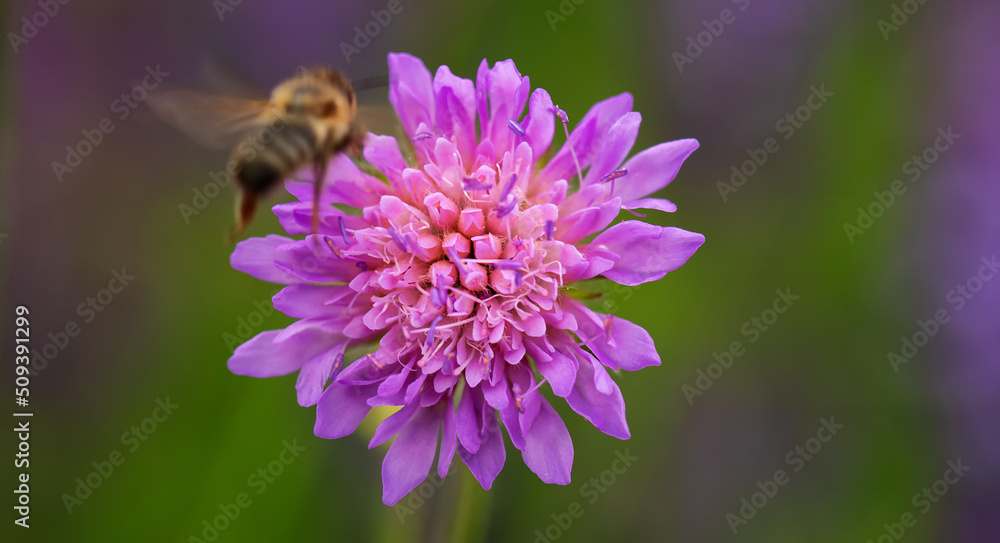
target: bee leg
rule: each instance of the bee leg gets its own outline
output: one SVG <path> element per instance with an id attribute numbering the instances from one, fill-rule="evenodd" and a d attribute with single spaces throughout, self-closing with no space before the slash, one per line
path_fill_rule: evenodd
<path id="1" fill-rule="evenodd" d="M 236 223 L 232 228 L 227 235 L 227 240 L 231 245 L 243 233 L 255 214 L 257 203 L 257 195 L 243 190 L 237 191 L 236 208 Z"/>
<path id="2" fill-rule="evenodd" d="M 314 235 L 318 232 L 319 220 L 319 204 L 323 183 L 325 176 L 327 165 L 326 160 L 320 160 L 314 163 L 314 196 L 312 208 L 312 213 L 311 230 Z"/>

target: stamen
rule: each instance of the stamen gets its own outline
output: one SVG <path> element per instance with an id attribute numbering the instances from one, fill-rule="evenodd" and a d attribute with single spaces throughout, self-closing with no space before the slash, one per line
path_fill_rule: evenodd
<path id="1" fill-rule="evenodd" d="M 523 412 L 522 400 L 540 387 L 547 381 L 543 378 L 533 386 L 522 394 L 520 392 L 520 386 L 516 383 L 513 384 L 512 389 L 515 399 L 515 405 L 519 412 Z"/>
<path id="2" fill-rule="evenodd" d="M 581 186 L 583 182 L 582 171 L 575 150 L 570 141 L 570 135 L 568 129 L 568 116 L 565 111 L 557 107 L 553 107 L 553 110 L 556 116 L 562 121 L 564 128 L 564 132 L 566 136 L 566 144 L 569 148 L 574 160 L 575 166 L 577 168 Z"/>
<path id="3" fill-rule="evenodd" d="M 606 340 L 609 344 L 612 340 L 611 337 L 611 333 L 613 322 L 614 316 L 609 314 L 603 322 L 605 330 Z"/>
<path id="4" fill-rule="evenodd" d="M 550 241 L 554 239 L 555 226 L 553 221 L 550 220 L 545 222 L 545 239 Z"/>
<path id="5" fill-rule="evenodd" d="M 501 260 L 495 260 L 491 262 L 495 268 L 503 270 L 512 270 L 514 271 L 522 269 L 524 265 L 521 261 L 506 259 Z"/>
<path id="6" fill-rule="evenodd" d="M 333 244 L 331 239 L 327 237 L 328 238 L 324 238 L 326 243 L 331 250 L 339 259 L 343 260 L 344 258 L 342 251 Z"/>
<path id="7" fill-rule="evenodd" d="M 510 130 L 520 137 L 524 137 L 525 131 L 520 125 L 520 124 L 510 118 L 507 123 Z"/>
<path id="8" fill-rule="evenodd" d="M 614 180 L 618 178 L 622 177 L 628 174 L 628 169 L 622 169 L 618 170 L 615 170 L 602 177 L 599 181 L 604 184 L 610 181 L 611 183 L 611 187 L 610 194 L 613 195 L 615 186 Z"/>
<path id="9" fill-rule="evenodd" d="M 426 341 L 425 343 L 425 347 L 430 348 L 433 343 L 436 328 L 437 324 L 441 321 L 443 317 L 441 315 L 437 315 L 433 320 L 429 328 Z"/>
<path id="10" fill-rule="evenodd" d="M 433 134 L 428 132 L 422 132 L 417 134 L 413 137 L 413 141 L 418 141 L 433 137 Z"/>
<path id="11" fill-rule="evenodd" d="M 568 124 L 568 116 L 565 111 L 557 106 L 553 108 L 555 114 L 564 124 Z"/>
<path id="12" fill-rule="evenodd" d="M 502 203 L 497 206 L 497 217 L 500 218 L 504 217 L 512 212 L 517 206 L 517 200 L 512 194 L 506 201 Z"/>
<path id="13" fill-rule="evenodd" d="M 442 365 L 442 372 L 456 371 L 454 369 L 455 363 L 457 359 L 456 355 L 454 351 L 450 351 L 445 354 L 445 359 Z"/>
<path id="14" fill-rule="evenodd" d="M 475 320 L 476 320 L 475 316 L 464 320 L 451 323 L 439 327 L 435 327 L 436 330 L 440 330 L 449 329 L 464 325 Z M 430 328 L 424 328 L 420 329 L 413 330 L 413 332 L 426 332 L 432 329 Z M 435 318 L 434 322 L 443 317 L 439 316 Z"/>
<path id="15" fill-rule="evenodd" d="M 524 248 L 525 244 L 524 245 L 523 239 L 522 241 L 519 235 L 512 240 L 513 245 L 520 250 Z"/>
<path id="16" fill-rule="evenodd" d="M 395 228 L 391 227 L 387 229 L 392 239 L 400 249 L 404 251 L 408 251 L 409 246 L 407 241 L 405 237 L 400 234 Z"/>
<path id="17" fill-rule="evenodd" d="M 479 303 L 485 301 L 463 289 L 459 289 L 454 287 L 449 287 L 449 293 L 448 297 L 454 307 L 455 302 L 456 304 L 458 299 L 454 296 L 457 294 L 471 300 L 475 303 Z M 501 295 L 496 294 L 487 299 L 492 299 Z"/>
<path id="18" fill-rule="evenodd" d="M 345 243 L 349 245 L 350 243 L 343 216 L 338 216 L 338 223 L 341 235 Z"/>
<path id="19" fill-rule="evenodd" d="M 368 271 L 368 267 L 366 263 L 360 261 L 356 263 L 356 267 L 358 267 L 362 272 L 367 271 Z"/>
<path id="20" fill-rule="evenodd" d="M 466 192 L 479 191 L 489 191 L 492 187 L 484 181 L 479 181 L 474 178 L 464 177 L 463 180 L 463 188 Z"/>
<path id="21" fill-rule="evenodd" d="M 519 270 L 515 271 L 515 284 L 517 288 L 521 288 L 523 284 L 523 276 L 522 271 Z"/>
<path id="22" fill-rule="evenodd" d="M 446 252 L 451 262 L 455 265 L 458 270 L 460 275 L 464 275 L 466 273 L 466 269 L 462 263 L 462 261 L 453 247 L 446 248 Z"/>
<path id="23" fill-rule="evenodd" d="M 432 288 L 430 291 L 430 299 L 434 307 L 439 307 L 442 305 L 441 301 L 440 294 L 437 288 Z"/>
<path id="24" fill-rule="evenodd" d="M 600 180 L 601 183 L 606 183 L 613 180 L 627 175 L 628 171 L 627 169 L 623 169 L 619 170 L 615 170 L 602 177 Z"/>
<path id="25" fill-rule="evenodd" d="M 512 174 L 510 180 L 506 183 L 501 192 L 499 200 L 503 201 L 507 199 L 516 184 L 517 180 L 517 173 Z"/>

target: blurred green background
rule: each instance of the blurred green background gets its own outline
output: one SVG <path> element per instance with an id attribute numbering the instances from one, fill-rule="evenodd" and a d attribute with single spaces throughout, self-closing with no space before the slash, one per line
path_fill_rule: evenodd
<path id="1" fill-rule="evenodd" d="M 997 541 L 1000 486 L 997 284 L 987 282 L 959 313 L 946 296 L 996 252 L 998 47 L 998 10 L 985 2 L 840 2 L 757 0 L 691 2 L 459 2 L 402 0 L 402 10 L 365 42 L 358 34 L 388 2 L 219 1 L 196 3 L 101 0 L 63 4 L 24 42 L 8 36 L 3 55 L 3 253 L 4 391 L 13 387 L 13 307 L 30 306 L 34 348 L 64 341 L 31 384 L 31 529 L 14 527 L 8 494 L 5 541 L 192 541 L 242 491 L 252 500 L 216 541 L 448 541 L 459 511 L 481 512 L 466 529 L 469 541 L 741 541 L 752 542 Z M 650 330 L 663 365 L 619 377 L 633 438 L 625 443 L 604 435 L 556 400 L 575 442 L 574 482 L 564 487 L 542 484 L 507 442 L 507 464 L 490 492 L 468 487 L 459 463 L 442 486 L 388 508 L 381 503 L 380 465 L 385 448 L 366 450 L 373 425 L 335 442 L 313 436 L 314 411 L 296 405 L 293 376 L 260 380 L 230 374 L 228 336 L 283 327 L 291 320 L 269 309 L 274 287 L 230 269 L 223 233 L 232 221 L 232 191 L 223 190 L 194 215 L 182 213 L 225 164 L 226 154 L 201 149 L 156 119 L 141 102 L 123 119 L 113 103 L 159 64 L 166 88 L 226 86 L 221 72 L 265 90 L 301 65 L 332 64 L 356 78 L 385 73 L 388 51 L 406 51 L 472 79 L 480 60 L 511 59 L 577 121 L 594 102 L 628 90 L 644 120 L 636 151 L 666 140 L 694 137 L 702 143 L 663 195 L 679 205 L 677 214 L 650 219 L 706 234 L 707 242 L 688 264 L 655 284 L 609 290 L 603 307 Z M 895 179 L 909 179 L 903 167 L 951 125 L 961 136 L 862 234 L 850 238 L 843 229 Z M 955 317 L 896 373 L 886 357 L 941 307 Z M 57 175 L 52 166 L 106 116 L 115 127 L 72 172 Z M 912 497 L 944 476 L 948 461 L 960 458 L 972 468 L 925 511 Z M 64 497 L 117 450 L 125 460 L 69 513 Z M 770 138 L 779 146 L 736 191 L 721 195 L 719 186 Z M 25 21 L 44 8 L 36 2 L 6 2 L 0 28 L 23 37 Z M 777 288 L 800 297 L 752 342 L 750 328 L 775 301 Z M 96 312 L 81 308 L 123 267 L 134 279 Z M 287 441 L 305 449 L 270 482 L 247 478 L 279 459 Z M 779 470 L 789 477 L 752 517 L 739 511 Z M 812 453 L 796 453 L 832 418 L 844 427 Z M 712 362 L 738 340 L 745 349 L 722 374 Z M 253 237 L 281 231 L 266 209 L 248 232 Z M 638 459 L 608 485 L 616 451 Z M 164 421 L 141 424 L 167 399 L 178 406 Z M 808 111 L 813 86 L 834 94 Z M 50 341 L 71 322 L 78 323 L 80 335 Z M 363 94 L 368 103 L 388 103 L 381 88 Z M 135 425 L 147 440 L 122 441 Z M 3 455 L 14 454 L 16 439 L 7 435 Z M 578 518 L 565 516 L 575 501 L 584 511 Z M 896 527 L 905 513 L 914 514 L 912 526 Z M 271 204 L 292 198 L 279 190 Z M 2 481 L 14 488 L 14 470 Z"/>

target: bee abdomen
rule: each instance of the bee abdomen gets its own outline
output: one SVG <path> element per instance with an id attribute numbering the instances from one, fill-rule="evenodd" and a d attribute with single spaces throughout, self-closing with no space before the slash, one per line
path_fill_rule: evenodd
<path id="1" fill-rule="evenodd" d="M 290 123 L 282 128 L 278 128 L 267 143 L 254 155 L 238 162 L 236 176 L 242 187 L 253 192 L 263 192 L 300 167 L 313 159 L 316 153 L 317 139 L 312 127 L 306 123 Z M 259 142 L 262 138 L 262 134 L 257 136 Z"/>

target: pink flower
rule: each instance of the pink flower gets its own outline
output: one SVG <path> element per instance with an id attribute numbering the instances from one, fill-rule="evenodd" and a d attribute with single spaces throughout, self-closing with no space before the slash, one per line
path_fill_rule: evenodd
<path id="1" fill-rule="evenodd" d="M 322 197 L 320 233 L 309 236 L 312 184 L 289 181 L 286 188 L 300 201 L 273 207 L 288 234 L 306 236 L 300 240 L 274 235 L 240 242 L 231 257 L 232 266 L 263 280 L 290 285 L 273 297 L 274 307 L 299 321 L 282 330 L 263 332 L 238 348 L 228 363 L 232 372 L 264 378 L 299 371 L 297 390 L 301 406 L 317 405 L 316 436 L 335 439 L 352 433 L 374 405 L 403 406 L 378 426 L 370 448 L 396 437 L 383 462 L 384 503 L 392 505 L 427 478 L 439 446 L 438 474 L 445 477 L 456 451 L 485 489 L 489 489 L 507 458 L 500 425 L 529 468 L 547 483 L 569 484 L 574 448 L 564 423 L 540 391 L 543 384 L 603 432 L 623 440 L 629 437 L 622 394 L 607 370 L 636 370 L 661 363 L 646 330 L 624 319 L 591 311 L 565 292 L 570 283 L 601 276 L 628 286 L 656 280 L 681 266 L 705 240 L 701 234 L 629 220 L 612 225 L 623 209 L 675 210 L 672 202 L 647 196 L 667 186 L 698 142 L 689 139 L 660 144 L 628 158 L 641 122 L 627 93 L 595 104 L 547 164 L 538 161 L 552 143 L 558 122 L 568 122 L 543 88 L 532 91 L 511 60 L 480 66 L 475 82 L 455 76 L 443 65 L 433 77 L 418 58 L 403 54 L 389 55 L 390 100 L 415 148 L 415 157 L 407 160 L 394 137 L 368 135 L 363 156 L 386 177 L 384 181 L 360 171 L 346 155 L 332 158 Z M 378 341 L 377 350 L 342 369 L 345 348 Z M 360 214 L 348 214 L 330 203 L 360 209 Z"/>

